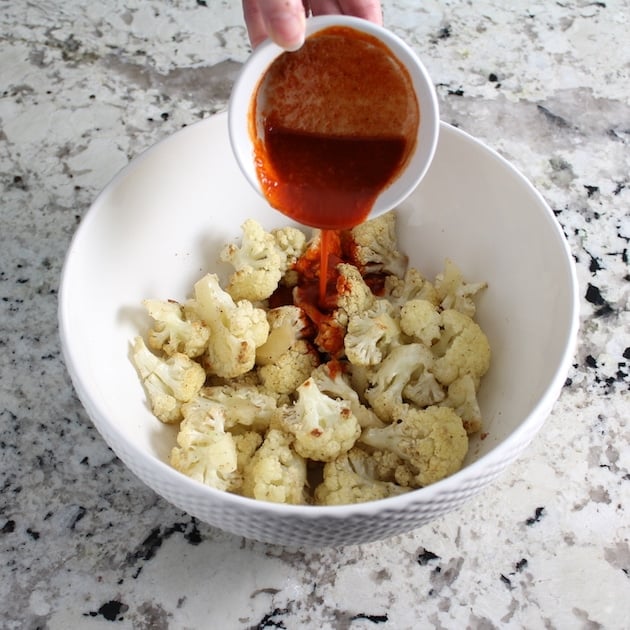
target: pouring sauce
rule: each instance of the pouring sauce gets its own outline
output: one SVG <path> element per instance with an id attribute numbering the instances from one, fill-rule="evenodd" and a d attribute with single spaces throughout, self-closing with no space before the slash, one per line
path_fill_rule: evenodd
<path id="1" fill-rule="evenodd" d="M 272 207 L 303 224 L 322 229 L 348 229 L 364 221 L 378 196 L 401 172 L 416 144 L 420 113 L 410 76 L 402 64 L 384 44 L 374 37 L 348 27 L 331 27 L 311 35 L 297 52 L 284 52 L 268 68 L 253 98 L 250 113 L 250 132 L 255 142 L 255 163 L 264 194 Z"/>
<path id="2" fill-rule="evenodd" d="M 420 117 L 419 107 L 408 72 L 387 46 L 374 37 L 349 27 L 330 27 L 311 35 L 297 52 L 284 52 L 267 69 L 252 100 L 249 122 L 254 148 L 256 169 L 263 193 L 271 206 L 300 223 L 322 229 L 320 271 L 320 303 L 325 297 L 330 239 L 324 231 L 349 229 L 366 220 L 378 196 L 402 171 L 415 147 Z"/>

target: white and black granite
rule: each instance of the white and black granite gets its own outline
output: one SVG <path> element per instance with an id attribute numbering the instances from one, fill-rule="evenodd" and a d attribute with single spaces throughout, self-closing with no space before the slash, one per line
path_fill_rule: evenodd
<path id="1" fill-rule="evenodd" d="M 74 394 L 61 359 L 56 323 L 56 297 L 62 260 L 72 234 L 92 200 L 112 176 L 139 152 L 180 128 L 224 107 L 234 75 L 249 53 L 239 2 L 223 0 L 106 0 L 2 3 L 0 15 L 0 504 L 0 628 L 12 629 L 347 628 L 627 628 L 630 623 L 630 335 L 628 251 L 630 236 L 630 11 L 627 0 L 585 1 L 385 0 L 385 22 L 419 51 L 438 87 L 443 118 L 494 146 L 530 178 L 551 204 L 575 254 L 581 286 L 582 328 L 575 362 L 554 412 L 526 454 L 490 488 L 459 511 L 414 532 L 382 543 L 318 552 L 278 548 L 235 538 L 198 522 L 155 496 L 122 466 L 95 431 Z"/>

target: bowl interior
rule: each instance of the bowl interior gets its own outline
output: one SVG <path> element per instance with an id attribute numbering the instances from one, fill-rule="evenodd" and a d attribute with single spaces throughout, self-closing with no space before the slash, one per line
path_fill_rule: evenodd
<path id="1" fill-rule="evenodd" d="M 194 281 L 208 271 L 227 272 L 218 262 L 218 251 L 225 242 L 239 238 L 242 221 L 253 216 L 268 228 L 288 224 L 287 218 L 271 209 L 245 180 L 230 150 L 226 117 L 223 113 L 182 130 L 136 159 L 110 183 L 93 205 L 77 231 L 65 263 L 60 296 L 60 330 L 66 363 L 80 398 L 100 431 L 118 454 L 134 458 L 142 468 L 164 468 L 164 474 L 178 476 L 164 463 L 175 439 L 174 431 L 154 418 L 147 407 L 143 389 L 129 358 L 130 341 L 150 325 L 140 302 L 147 297 L 183 299 L 189 296 Z M 575 275 L 571 257 L 553 215 L 533 188 L 507 163 L 476 140 L 447 125 L 442 125 L 437 153 L 427 176 L 399 211 L 400 243 L 412 263 L 430 277 L 442 269 L 445 256 L 454 259 L 469 280 L 486 280 L 490 285 L 479 301 L 478 318 L 493 348 L 493 364 L 482 386 L 480 400 L 488 438 L 474 441 L 466 464 L 474 464 L 514 439 L 519 432 L 543 421 L 560 390 L 570 363 L 577 318 Z"/>

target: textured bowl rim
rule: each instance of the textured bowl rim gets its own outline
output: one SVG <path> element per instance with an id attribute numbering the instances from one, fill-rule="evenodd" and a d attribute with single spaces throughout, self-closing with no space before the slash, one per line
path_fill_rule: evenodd
<path id="1" fill-rule="evenodd" d="M 157 469 L 171 481 L 182 486 L 189 493 L 208 496 L 209 502 L 221 503 L 243 509 L 254 509 L 257 513 L 289 517 L 293 516 L 315 521 L 319 519 L 341 519 L 359 515 L 372 515 L 377 513 L 398 512 L 411 505 L 433 503 L 439 496 L 451 493 L 461 487 L 464 480 L 481 477 L 480 472 L 495 469 L 498 473 L 520 454 L 542 426 L 559 395 L 569 370 L 575 351 L 579 321 L 579 294 L 575 263 L 561 227 L 548 204 L 523 174 L 497 152 L 469 134 L 445 122 L 441 122 L 441 134 L 459 136 L 460 140 L 476 146 L 509 170 L 534 196 L 548 220 L 563 250 L 567 265 L 569 289 L 571 300 L 571 316 L 563 344 L 564 349 L 553 378 L 532 408 L 516 429 L 484 455 L 452 475 L 427 487 L 414 490 L 399 496 L 363 503 L 335 506 L 289 505 L 261 501 L 217 490 L 187 477 L 153 455 L 148 455 L 132 443 L 125 443 L 126 449 L 113 448 L 109 437 L 117 433 L 116 427 L 90 398 L 81 378 L 74 355 L 71 351 L 68 304 L 69 287 L 67 273 L 75 245 L 89 227 L 101 198 L 125 178 L 129 170 L 176 135 L 191 132 L 196 125 L 213 124 L 226 124 L 226 112 L 221 112 L 180 130 L 149 147 L 115 175 L 93 202 L 75 231 L 65 257 L 60 279 L 58 309 L 58 325 L 63 359 L 78 397 L 96 428 L 119 458 L 148 486 L 137 471 L 141 469 Z"/>

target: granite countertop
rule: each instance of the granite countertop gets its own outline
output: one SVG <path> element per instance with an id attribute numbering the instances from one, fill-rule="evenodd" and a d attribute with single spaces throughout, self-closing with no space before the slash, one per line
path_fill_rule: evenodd
<path id="1" fill-rule="evenodd" d="M 94 3 L 68 0 L 44 3 L 4 2 L 1 18 L 0 207 L 0 626 L 7 629 L 188 628 L 625 628 L 630 617 L 630 335 L 628 250 L 630 237 L 630 13 L 627 0 L 547 2 L 385 0 L 385 23 L 418 50 L 437 85 L 443 119 L 487 142 L 520 169 L 545 196 L 563 228 L 576 259 L 581 293 L 581 334 L 574 364 L 553 412 L 530 448 L 500 479 L 458 511 L 404 536 L 363 546 L 319 551 L 291 550 L 244 540 L 211 528 L 166 503 L 135 478 L 108 449 L 77 400 L 61 359 L 56 317 L 56 297 L 63 258 L 75 228 L 99 191 L 122 166 L 156 141 L 225 107 L 234 76 L 249 53 L 239 2 L 211 0 L 106 0 Z"/>

